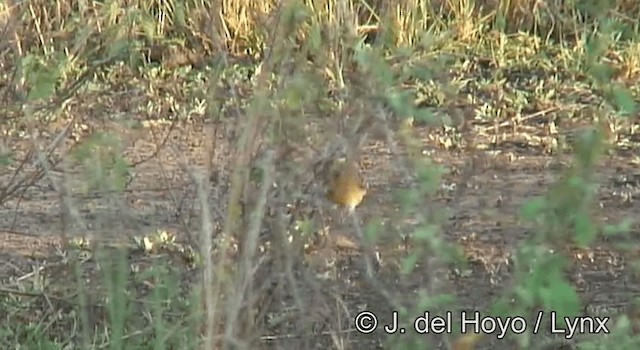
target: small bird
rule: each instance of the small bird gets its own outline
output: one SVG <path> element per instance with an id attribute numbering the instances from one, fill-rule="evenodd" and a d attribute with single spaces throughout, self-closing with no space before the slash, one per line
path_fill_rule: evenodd
<path id="1" fill-rule="evenodd" d="M 338 158 L 332 162 L 328 172 L 328 185 L 327 196 L 329 200 L 342 207 L 347 209 L 349 214 L 353 220 L 354 225 L 358 238 L 364 243 L 365 253 L 363 254 L 368 277 L 373 277 L 375 269 L 371 257 L 375 257 L 376 264 L 379 266 L 381 262 L 379 252 L 371 250 L 366 241 L 361 228 L 355 209 L 362 201 L 367 193 L 367 186 L 363 178 L 360 173 L 358 163 L 349 158 Z"/>
<path id="2" fill-rule="evenodd" d="M 367 192 L 366 184 L 360 173 L 357 163 L 345 158 L 339 158 L 332 163 L 328 174 L 329 177 L 327 195 L 328 199 L 340 206 L 348 209 L 349 214 L 353 214 L 356 208 L 362 201 Z"/>

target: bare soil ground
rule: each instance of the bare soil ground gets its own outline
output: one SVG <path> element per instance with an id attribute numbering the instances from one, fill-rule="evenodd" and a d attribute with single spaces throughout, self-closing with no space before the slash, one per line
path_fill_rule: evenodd
<path id="1" fill-rule="evenodd" d="M 433 200 L 433 207 L 450 209 L 442 233 L 448 241 L 457 243 L 462 247 L 469 264 L 459 268 L 447 267 L 441 274 L 447 289 L 459 298 L 454 311 L 471 310 L 485 311 L 499 295 L 511 277 L 513 251 L 524 238 L 535 233 L 518 220 L 519 209 L 526 200 L 544 193 L 570 161 L 570 156 L 549 155 L 544 148 L 507 139 L 484 151 L 448 150 L 440 148 L 432 139 L 433 131 L 417 125 L 414 132 L 431 158 L 448 169 L 443 179 L 443 188 L 455 184 L 456 188 L 464 187 L 463 195 L 457 197 L 445 188 Z M 74 196 L 83 227 L 70 227 L 69 235 L 90 236 L 95 240 L 107 242 L 130 242 L 130 237 L 162 230 L 175 233 L 180 241 L 188 241 L 188 230 L 198 231 L 198 207 L 193 183 L 179 163 L 183 162 L 195 167 L 204 166 L 203 127 L 197 123 L 188 123 L 171 128 L 167 125 L 154 128 L 157 135 L 170 134 L 158 155 L 153 158 L 157 143 L 149 133 L 137 132 L 132 138 L 140 137 L 124 151 L 132 162 L 151 158 L 133 168 L 135 174 L 123 195 Z M 390 320 L 393 307 L 366 282 L 353 251 L 335 248 L 309 252 L 309 261 L 333 261 L 331 277 L 317 279 L 322 287 L 307 296 L 318 310 L 306 310 L 313 322 L 309 334 L 289 335 L 286 320 L 272 324 L 272 336 L 263 338 L 264 348 L 328 348 L 333 346 L 327 324 L 341 324 L 346 349 L 379 349 L 389 336 L 380 330 L 368 335 L 357 333 L 352 320 L 359 311 L 368 310 L 378 315 L 382 324 Z M 18 199 L 5 203 L 0 213 L 0 273 L 7 289 L 39 272 L 49 275 L 53 285 L 63 286 L 73 281 L 73 274 L 66 272 L 60 239 L 62 217 L 58 191 L 52 183 L 61 180 L 45 177 L 30 188 Z M 621 250 L 617 244 L 623 242 L 617 238 L 607 241 L 600 239 L 592 250 L 570 249 L 573 265 L 570 275 L 586 304 L 585 313 L 622 312 L 640 289 L 634 270 L 630 263 L 630 252 Z M 363 155 L 370 192 L 358 210 L 362 223 L 389 219 L 399 215 L 392 197 L 393 189 L 411 187 L 411 179 L 403 178 L 392 166 L 388 147 L 381 141 L 371 141 Z M 597 175 L 601 180 L 597 218 L 602 223 L 618 221 L 629 215 L 640 214 L 639 202 L 622 200 L 620 193 L 636 193 L 638 186 L 638 172 L 630 151 L 616 149 L 603 158 Z M 398 239 L 388 239 L 380 248 L 382 263 L 379 273 L 380 282 L 410 300 L 416 298 L 417 288 L 433 275 L 428 261 L 421 262 L 409 277 L 398 279 L 398 261 L 407 254 Z M 485 349 L 514 348 L 513 340 L 496 340 L 495 336 L 489 336 L 481 344 Z M 62 287 L 50 295 L 57 307 L 62 307 L 65 294 Z M 330 234 L 352 234 L 352 227 L 336 223 Z M 134 254 L 129 257 L 143 265 L 150 258 L 145 254 Z M 637 245 L 638 226 L 634 226 L 628 244 Z M 549 348 L 571 348 L 570 341 L 559 341 Z M 224 203 L 223 194 L 211 193 L 212 203 Z M 283 302 L 274 300 L 271 307 L 278 314 Z M 345 305 L 338 305 L 329 295 L 339 295 Z M 184 265 L 184 274 L 194 277 L 197 273 Z M 416 318 L 426 310 L 409 310 Z M 62 176 L 54 168 L 51 174 Z M 33 267 L 48 266 L 39 271 Z"/>

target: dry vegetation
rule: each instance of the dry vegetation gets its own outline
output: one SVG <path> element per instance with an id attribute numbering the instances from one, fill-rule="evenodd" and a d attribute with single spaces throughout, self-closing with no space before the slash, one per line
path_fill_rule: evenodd
<path id="1" fill-rule="evenodd" d="M 225 1 L 27 1 L 0 4 L 0 274 L 0 348 L 13 349 L 564 349 L 638 348 L 640 325 L 638 266 L 638 156 L 638 100 L 640 93 L 640 3 L 634 0 L 600 1 L 345 0 Z M 523 334 L 463 335 L 455 322 L 451 334 L 416 334 L 412 322 L 426 311 L 437 314 L 479 311 L 486 316 L 524 316 L 529 326 Z M 329 162 L 349 151 L 358 155 L 369 189 L 353 221 L 326 200 L 323 174 Z M 609 317 L 609 334 L 551 335 L 548 315 L 552 310 L 563 316 Z M 355 318 L 365 310 L 380 316 L 378 330 L 368 335 L 356 331 Z M 379 258 L 375 274 L 366 275 L 361 246 L 377 250 Z M 395 310 L 407 333 L 387 335 L 382 328 Z M 533 329 L 539 310 L 546 316 L 537 335 Z"/>

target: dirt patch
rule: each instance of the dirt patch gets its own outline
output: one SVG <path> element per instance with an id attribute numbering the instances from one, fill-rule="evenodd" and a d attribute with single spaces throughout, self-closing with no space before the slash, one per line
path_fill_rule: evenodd
<path id="1" fill-rule="evenodd" d="M 512 254 L 521 241 L 534 233 L 519 221 L 519 209 L 529 198 L 543 194 L 558 177 L 569 158 L 551 156 L 542 149 L 524 151 L 506 142 L 490 151 L 469 153 L 439 149 L 427 136 L 431 131 L 417 127 L 414 131 L 423 141 L 423 148 L 433 160 L 449 169 L 443 178 L 443 189 L 432 199 L 434 208 L 445 208 L 449 210 L 441 233 L 446 240 L 460 245 L 468 264 L 463 267 L 437 266 L 431 260 L 419 261 L 411 275 L 400 277 L 401 262 L 409 253 L 411 244 L 401 238 L 411 227 L 411 222 L 404 222 L 400 228 L 392 227 L 400 209 L 393 197 L 393 189 L 414 186 L 414 180 L 402 177 L 395 169 L 388 149 L 373 141 L 363 155 L 370 165 L 365 173 L 370 183 L 369 195 L 357 210 L 363 223 L 377 221 L 384 229 L 379 246 L 382 264 L 378 273 L 381 284 L 409 302 L 417 300 L 420 287 L 439 279 L 458 299 L 454 312 L 479 310 L 486 312 L 512 278 Z M 67 227 L 71 234 L 112 242 L 131 242 L 131 238 L 159 230 L 173 231 L 180 241 L 189 242 L 189 232 L 198 232 L 196 189 L 186 172 L 185 163 L 192 168 L 205 165 L 202 143 L 205 136 L 201 124 L 174 128 L 157 128 L 156 133 L 173 133 L 158 156 L 138 165 L 124 193 L 114 195 L 78 194 L 74 198 L 82 226 Z M 268 333 L 260 339 L 265 348 L 327 348 L 337 346 L 331 336 L 340 333 L 344 348 L 357 349 L 381 348 L 390 338 L 381 331 L 366 335 L 358 333 L 353 326 L 355 314 L 367 310 L 389 320 L 395 308 L 365 280 L 358 253 L 348 249 L 331 247 L 320 251 L 311 249 L 307 257 L 310 268 L 316 271 L 316 288 L 308 289 L 305 304 L 315 308 L 303 311 L 309 321 L 307 334 L 299 334 L 300 327 L 281 315 L 287 300 L 270 300 L 268 315 L 281 317 L 280 321 L 268 323 Z M 0 272 L 7 287 L 11 287 L 13 281 L 29 274 L 36 261 L 42 262 L 60 254 L 60 214 L 57 191 L 43 179 L 17 200 L 7 202 L 2 210 L 2 225 L 15 233 L 1 232 L 0 256 L 3 262 Z M 618 249 L 619 240 L 601 239 L 592 250 L 571 250 L 572 266 L 570 275 L 590 313 L 625 309 L 629 300 L 640 290 L 626 252 Z M 636 202 L 625 200 L 620 191 L 635 191 L 636 170 L 627 154 L 614 154 L 604 158 L 596 174 L 602 179 L 598 197 L 600 208 L 597 219 L 604 223 L 617 221 L 640 210 Z M 156 152 L 151 140 L 139 139 L 125 151 L 132 161 L 144 159 Z M 330 235 L 353 236 L 353 227 L 338 220 L 332 220 Z M 513 348 L 515 342 L 486 337 L 481 348 Z M 224 203 L 224 193 L 210 193 L 213 203 Z M 455 197 L 451 185 L 466 187 L 463 196 Z M 471 173 L 464 173 L 465 165 L 477 162 Z M 138 263 L 149 258 L 143 255 L 129 257 Z M 440 349 L 445 346 L 441 338 L 432 337 Z M 185 266 L 185 273 L 193 278 L 196 273 Z M 408 310 L 417 317 L 425 310 Z M 558 349 L 568 346 L 568 342 L 554 345 Z M 330 216 L 338 213 L 327 206 Z M 632 237 L 626 244 L 637 244 Z M 476 159 L 482 153 L 482 162 Z"/>

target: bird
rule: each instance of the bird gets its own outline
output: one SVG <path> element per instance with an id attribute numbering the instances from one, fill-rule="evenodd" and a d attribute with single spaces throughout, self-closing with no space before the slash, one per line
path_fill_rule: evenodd
<path id="1" fill-rule="evenodd" d="M 367 185 L 360 173 L 358 164 L 351 158 L 338 158 L 331 163 L 328 174 L 329 178 L 328 180 L 329 184 L 327 192 L 327 197 L 334 203 L 347 210 L 349 215 L 352 219 L 357 236 L 364 245 L 365 251 L 363 255 L 366 267 L 366 272 L 369 277 L 373 277 L 375 268 L 371 258 L 374 257 L 377 266 L 380 266 L 381 261 L 379 252 L 371 250 L 364 236 L 355 210 L 358 205 L 360 205 L 367 193 Z"/>
<path id="2" fill-rule="evenodd" d="M 345 158 L 338 158 L 334 160 L 329 169 L 328 176 L 329 176 L 327 194 L 328 199 L 339 206 L 347 209 L 349 214 L 353 214 L 356 208 L 363 200 L 367 192 L 367 187 L 365 182 L 360 173 L 358 164 L 353 160 Z"/>

